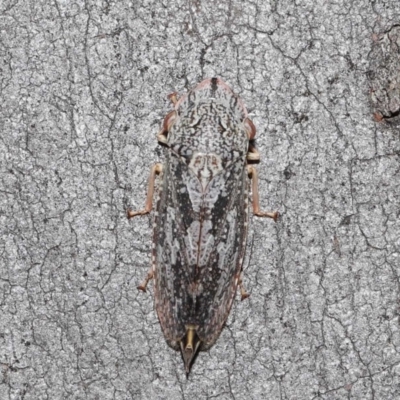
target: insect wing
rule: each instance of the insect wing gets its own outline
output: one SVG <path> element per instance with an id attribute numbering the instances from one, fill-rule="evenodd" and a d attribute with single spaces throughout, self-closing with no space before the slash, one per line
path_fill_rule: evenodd
<path id="1" fill-rule="evenodd" d="M 204 349 L 212 345 L 219 335 L 228 315 L 236 290 L 244 255 L 247 230 L 247 202 L 248 190 L 244 156 L 229 163 L 204 187 L 190 167 L 191 162 L 169 151 L 155 220 L 156 226 L 154 233 L 154 248 L 156 308 L 165 337 L 172 347 L 177 348 L 177 342 L 185 335 L 185 325 L 189 324 L 197 326 L 197 333 L 202 341 Z"/>
<path id="2" fill-rule="evenodd" d="M 203 349 L 211 346 L 217 339 L 229 314 L 232 303 L 236 292 L 245 253 L 247 234 L 248 208 L 248 181 L 243 162 L 236 162 L 224 171 L 225 195 L 220 197 L 216 203 L 212 213 L 215 241 L 213 249 L 207 263 L 202 269 L 202 280 L 206 289 L 205 293 L 208 297 L 206 303 L 209 309 L 203 325 L 198 328 L 199 337 L 204 338 L 205 345 Z"/>

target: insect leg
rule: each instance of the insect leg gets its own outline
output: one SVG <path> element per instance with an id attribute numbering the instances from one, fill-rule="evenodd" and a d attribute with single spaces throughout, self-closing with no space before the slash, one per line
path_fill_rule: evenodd
<path id="1" fill-rule="evenodd" d="M 146 292 L 146 288 L 149 281 L 154 277 L 153 267 L 152 265 L 146 277 L 142 283 L 138 286 L 137 285 L 137 289 L 142 290 L 140 291 Z"/>
<path id="2" fill-rule="evenodd" d="M 155 179 L 156 175 L 161 173 L 163 168 L 161 163 L 156 163 L 152 168 L 150 174 L 148 188 L 147 197 L 145 207 L 143 210 L 137 211 L 127 210 L 127 216 L 129 219 L 138 215 L 143 215 L 148 213 L 152 210 L 152 206 L 154 190 Z"/>
<path id="3" fill-rule="evenodd" d="M 174 93 L 170 93 L 167 97 L 175 106 L 178 101 L 177 92 L 172 92 Z"/>
<path id="4" fill-rule="evenodd" d="M 245 289 L 243 283 L 241 275 L 238 282 L 238 283 L 240 290 L 241 297 L 241 301 L 242 301 L 248 298 L 250 295 Z"/>
<path id="5" fill-rule="evenodd" d="M 157 138 L 158 142 L 168 147 L 168 133 L 171 127 L 174 123 L 176 119 L 177 114 L 175 110 L 172 110 L 172 111 L 168 113 L 164 119 L 163 124 L 161 129 L 157 135 Z M 172 94 L 171 96 L 175 96 L 174 99 L 176 94 Z"/>
<path id="6" fill-rule="evenodd" d="M 253 214 L 260 217 L 267 217 L 272 218 L 276 222 L 279 216 L 279 212 L 266 212 L 260 211 L 259 201 L 258 184 L 258 178 L 256 169 L 253 166 L 249 165 L 247 167 L 247 171 L 249 176 L 252 180 L 252 198 Z"/>

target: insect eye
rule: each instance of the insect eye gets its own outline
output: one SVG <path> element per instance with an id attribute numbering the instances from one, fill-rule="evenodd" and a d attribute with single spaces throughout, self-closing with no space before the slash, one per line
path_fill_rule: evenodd
<path id="1" fill-rule="evenodd" d="M 253 140 L 255 138 L 256 132 L 256 128 L 252 121 L 248 118 L 247 117 L 244 121 L 244 124 L 247 135 L 249 139 L 249 140 Z"/>

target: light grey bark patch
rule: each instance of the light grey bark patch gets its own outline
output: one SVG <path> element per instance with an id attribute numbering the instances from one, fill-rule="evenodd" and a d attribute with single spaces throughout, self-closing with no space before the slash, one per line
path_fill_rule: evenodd
<path id="1" fill-rule="evenodd" d="M 373 110 L 374 119 L 378 122 L 382 121 L 399 126 L 400 120 L 400 23 L 392 26 L 386 30 L 372 35 L 372 48 L 369 56 L 370 64 L 368 74 L 370 81 L 370 94 Z"/>

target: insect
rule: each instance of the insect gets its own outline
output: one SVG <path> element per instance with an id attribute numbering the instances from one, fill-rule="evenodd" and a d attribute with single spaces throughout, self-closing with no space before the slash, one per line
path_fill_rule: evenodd
<path id="1" fill-rule="evenodd" d="M 152 265 L 145 279 L 138 288 L 144 292 L 149 281 L 154 278 L 155 307 L 167 343 L 176 350 L 180 348 L 187 376 L 198 350 L 208 350 L 216 341 L 228 317 L 235 294 L 239 285 L 242 300 L 248 296 L 242 284 L 241 276 L 247 238 L 249 187 L 252 181 L 252 209 L 256 216 L 278 219 L 278 212 L 261 212 L 259 206 L 257 170 L 249 162 L 259 161 L 260 155 L 252 144 L 256 130 L 241 99 L 219 78 L 211 78 L 203 81 L 178 100 L 176 92 L 169 96 L 175 107 L 165 118 L 161 129 L 157 136 L 158 142 L 166 147 L 166 158 L 164 164 L 156 163 L 151 170 L 145 209 L 136 212 L 128 210 L 128 218 L 149 213 L 152 209 L 156 176 L 159 175 L 162 182 L 159 187 L 153 227 Z"/>

